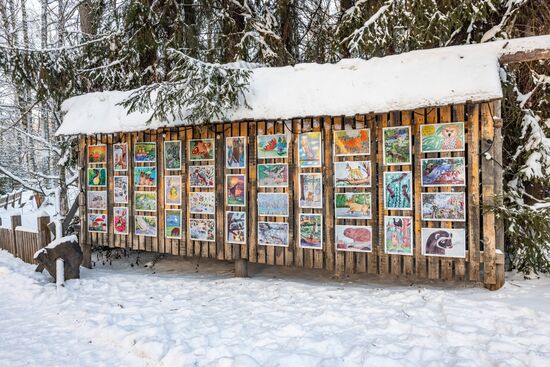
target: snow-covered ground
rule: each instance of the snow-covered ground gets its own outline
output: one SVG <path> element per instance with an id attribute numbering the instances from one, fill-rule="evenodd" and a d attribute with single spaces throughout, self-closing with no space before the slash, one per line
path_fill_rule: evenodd
<path id="1" fill-rule="evenodd" d="M 0 365 L 13 366 L 340 366 L 550 366 L 550 277 L 529 281 L 509 279 L 502 290 L 493 293 L 479 288 L 460 288 L 372 283 L 363 279 L 335 280 L 323 273 L 303 272 L 294 276 L 285 268 L 252 267 L 252 278 L 233 278 L 231 264 L 192 261 L 171 257 L 163 258 L 152 267 L 143 267 L 144 263 L 153 259 L 152 255 L 144 255 L 139 266 L 130 267 L 136 257 L 126 258 L 82 272 L 82 279 L 67 282 L 66 288 L 56 291 L 47 274 L 34 273 L 34 266 L 25 264 L 0 250 Z"/>

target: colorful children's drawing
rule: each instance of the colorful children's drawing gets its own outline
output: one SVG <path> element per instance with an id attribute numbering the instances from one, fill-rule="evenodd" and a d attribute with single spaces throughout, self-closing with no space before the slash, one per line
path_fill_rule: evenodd
<path id="1" fill-rule="evenodd" d="M 128 235 L 128 208 L 124 207 L 113 207 L 113 217 L 114 233 L 119 234 Z"/>
<path id="2" fill-rule="evenodd" d="M 173 239 L 181 239 L 182 229 L 182 214 L 181 210 L 177 209 L 166 209 L 165 212 L 165 237 Z"/>
<path id="3" fill-rule="evenodd" d="M 343 162 L 335 162 L 334 165 L 335 169 L 334 173 L 335 187 L 371 187 L 371 165 L 370 161 L 345 161 Z"/>
<path id="4" fill-rule="evenodd" d="M 247 137 L 230 137 L 226 138 L 226 168 L 231 169 L 233 168 L 238 169 L 246 168 L 247 160 L 247 153 L 246 155 L 247 147 Z"/>
<path id="5" fill-rule="evenodd" d="M 385 216 L 384 220 L 385 248 L 385 253 L 390 254 L 409 255 L 413 255 L 413 219 L 409 216 Z"/>
<path id="6" fill-rule="evenodd" d="M 128 203 L 128 176 L 114 176 L 114 203 L 119 204 L 124 204 Z"/>
<path id="7" fill-rule="evenodd" d="M 425 256 L 452 257 L 464 258 L 466 246 L 465 243 L 465 229 L 432 228 L 421 228 L 422 254 Z"/>
<path id="8" fill-rule="evenodd" d="M 87 203 L 88 209 L 97 210 L 107 210 L 107 191 L 87 191 Z"/>
<path id="9" fill-rule="evenodd" d="M 410 126 L 401 126 L 399 127 L 388 127 L 383 129 L 383 157 L 384 165 L 407 165 L 411 164 L 411 149 Z"/>
<path id="10" fill-rule="evenodd" d="M 206 166 L 190 166 L 189 171 L 190 187 L 198 187 L 213 188 L 215 184 L 215 166 L 211 165 Z"/>
<path id="11" fill-rule="evenodd" d="M 289 247 L 289 227 L 288 223 L 284 222 L 258 222 L 258 244 L 268 246 L 276 246 Z"/>
<path id="12" fill-rule="evenodd" d="M 372 252 L 372 230 L 371 226 L 340 225 L 335 225 L 335 235 L 336 249 L 339 251 L 366 252 Z"/>
<path id="13" fill-rule="evenodd" d="M 338 219 L 370 219 L 372 215 L 371 210 L 371 195 L 370 191 L 365 193 L 335 193 L 335 217 Z"/>
<path id="14" fill-rule="evenodd" d="M 384 172 L 384 208 L 390 210 L 412 210 L 412 172 L 408 171 L 393 171 L 391 172 Z"/>
<path id="15" fill-rule="evenodd" d="M 289 210 L 288 199 L 288 193 L 257 193 L 257 197 L 258 215 L 261 216 L 288 217 Z"/>
<path id="16" fill-rule="evenodd" d="M 447 186 L 465 186 L 466 182 L 465 175 L 465 162 L 464 157 L 456 157 L 452 158 L 430 158 L 421 160 L 422 172 L 422 187 Z"/>
<path id="17" fill-rule="evenodd" d="M 87 177 L 88 187 L 106 187 L 106 185 L 107 173 L 106 168 L 88 168 L 87 171 Z"/>
<path id="18" fill-rule="evenodd" d="M 165 205 L 181 205 L 182 201 L 182 180 L 181 176 L 165 176 Z"/>
<path id="19" fill-rule="evenodd" d="M 370 155 L 370 129 L 357 129 L 355 130 L 344 130 L 334 131 L 334 156 L 345 156 Z"/>
<path id="20" fill-rule="evenodd" d="M 246 222 L 246 212 L 234 211 L 227 211 L 226 214 L 226 242 L 231 243 L 246 244 L 246 231 L 247 227 Z"/>
<path id="21" fill-rule="evenodd" d="M 433 124 L 421 125 L 421 152 L 425 153 L 434 152 L 445 152 L 464 151 L 464 122 L 455 123 Z"/>
<path id="22" fill-rule="evenodd" d="M 189 141 L 189 161 L 207 161 L 214 160 L 215 154 L 215 143 L 214 139 L 195 139 Z"/>
<path id="23" fill-rule="evenodd" d="M 134 166 L 134 185 L 137 186 L 152 187 L 156 187 L 157 183 L 157 171 L 155 166 Z"/>
<path id="24" fill-rule="evenodd" d="M 300 238 L 299 245 L 301 248 L 322 249 L 322 243 L 323 245 L 322 236 L 322 214 L 300 213 L 299 218 L 299 234 Z"/>
<path id="25" fill-rule="evenodd" d="M 164 141 L 164 164 L 166 170 L 181 170 L 181 141 Z"/>
<path id="26" fill-rule="evenodd" d="M 135 143 L 134 148 L 134 162 L 139 163 L 147 163 L 156 162 L 156 142 L 138 142 L 140 143 Z"/>
<path id="27" fill-rule="evenodd" d="M 215 214 L 215 192 L 189 192 L 189 203 L 190 213 L 195 214 Z"/>
<path id="28" fill-rule="evenodd" d="M 439 192 L 437 193 L 421 193 L 422 213 L 422 220 L 427 221 L 466 221 L 466 215 L 465 192 Z"/>
<path id="29" fill-rule="evenodd" d="M 215 221 L 212 219 L 203 219 L 191 218 L 189 221 L 189 234 L 191 240 L 204 241 L 215 242 Z"/>
<path id="30" fill-rule="evenodd" d="M 157 216 L 135 215 L 135 234 L 138 235 L 152 237 L 157 237 Z"/>
<path id="31" fill-rule="evenodd" d="M 88 163 L 91 164 L 102 164 L 106 163 L 107 149 L 107 145 L 89 145 L 88 148 Z"/>
<path id="32" fill-rule="evenodd" d="M 127 171 L 128 167 L 128 143 L 119 143 L 117 144 L 113 144 L 113 163 L 114 171 Z"/>
<path id="33" fill-rule="evenodd" d="M 88 232 L 107 233 L 107 216 L 106 214 L 102 214 L 88 213 L 87 220 L 88 218 Z"/>
<path id="34" fill-rule="evenodd" d="M 301 208 L 323 208 L 322 194 L 323 196 L 322 183 L 322 177 L 321 173 L 300 173 L 300 184 L 299 188 L 300 196 L 299 203 Z"/>
<path id="35" fill-rule="evenodd" d="M 156 212 L 157 208 L 157 196 L 156 192 L 152 191 L 135 191 L 134 194 L 134 200 L 135 210 L 138 211 L 152 212 Z"/>
<path id="36" fill-rule="evenodd" d="M 310 132 L 308 133 L 303 133 L 299 134 L 298 145 L 298 149 L 299 163 L 300 167 L 321 167 L 321 132 Z"/>
<path id="37" fill-rule="evenodd" d="M 246 175 L 242 174 L 227 174 L 226 177 L 226 205 L 231 206 L 246 206 Z"/>
<path id="38" fill-rule="evenodd" d="M 261 159 L 288 158 L 288 143 L 287 136 L 283 134 L 278 134 L 274 135 L 261 135 L 257 137 L 257 158 Z"/>
<path id="39" fill-rule="evenodd" d="M 258 187 L 288 187 L 288 164 L 258 164 L 257 167 Z"/>

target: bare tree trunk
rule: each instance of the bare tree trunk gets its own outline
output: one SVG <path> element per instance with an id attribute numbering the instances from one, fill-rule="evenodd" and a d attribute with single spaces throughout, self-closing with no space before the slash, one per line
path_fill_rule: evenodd
<path id="1" fill-rule="evenodd" d="M 46 49 L 48 45 L 48 0 L 41 0 L 41 48 Z M 42 102 L 40 106 L 40 124 L 42 132 L 42 136 L 45 141 L 50 141 L 49 115 L 48 111 L 48 107 L 46 102 Z M 47 175 L 51 175 L 52 172 L 50 168 L 50 151 L 48 150 L 44 152 L 42 164 L 42 169 Z"/>
<path id="2" fill-rule="evenodd" d="M 34 135 L 33 119 L 31 109 L 31 103 L 32 93 L 26 86 L 22 91 L 22 104 L 21 109 L 24 115 L 21 122 L 25 124 L 26 130 L 29 135 Z M 21 0 L 21 24 L 23 36 L 23 44 L 25 48 L 30 49 L 30 43 L 28 29 L 28 21 L 26 5 L 26 0 Z M 27 136 L 26 141 L 26 145 L 28 149 L 27 158 L 27 162 L 28 166 L 32 172 L 36 172 L 36 161 L 35 157 L 36 153 L 34 140 Z"/>
<path id="3" fill-rule="evenodd" d="M 278 14 L 280 25 L 280 35 L 283 48 L 283 53 L 281 56 L 280 65 L 287 65 L 296 63 L 298 59 L 297 41 L 296 32 L 296 10 L 293 0 L 283 0 L 279 2 L 278 9 Z"/>

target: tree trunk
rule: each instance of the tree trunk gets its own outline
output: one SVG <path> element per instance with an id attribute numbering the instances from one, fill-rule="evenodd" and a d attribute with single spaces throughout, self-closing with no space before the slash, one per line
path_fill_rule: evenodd
<path id="1" fill-rule="evenodd" d="M 346 11 L 349 10 L 353 5 L 353 1 L 351 0 L 340 0 L 340 5 L 339 24 Z M 344 42 L 339 42 L 340 46 L 340 51 L 342 58 L 349 58 L 351 57 L 351 53 L 348 46 L 349 45 Z"/>

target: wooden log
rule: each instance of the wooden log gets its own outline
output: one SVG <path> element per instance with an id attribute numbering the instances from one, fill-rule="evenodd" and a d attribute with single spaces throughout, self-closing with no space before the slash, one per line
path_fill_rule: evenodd
<path id="1" fill-rule="evenodd" d="M 490 154 L 490 159 L 486 159 L 486 155 L 481 157 L 482 163 L 482 189 L 483 205 L 486 207 L 494 205 L 495 181 L 495 164 L 493 158 L 495 153 L 494 146 L 494 127 L 490 104 L 486 103 L 481 106 L 481 147 L 483 154 Z M 496 289 L 496 227 L 494 211 L 489 208 L 483 210 L 483 220 L 484 268 L 484 285 L 489 289 Z"/>
<path id="2" fill-rule="evenodd" d="M 550 59 L 550 49 L 533 49 L 535 50 L 522 51 L 507 53 L 503 54 L 499 59 L 501 64 L 507 64 L 514 63 L 535 61 L 542 60 L 546 60 Z"/>
<path id="3" fill-rule="evenodd" d="M 244 259 L 236 259 L 234 264 L 235 268 L 235 276 L 238 277 L 248 277 L 248 260 Z"/>

